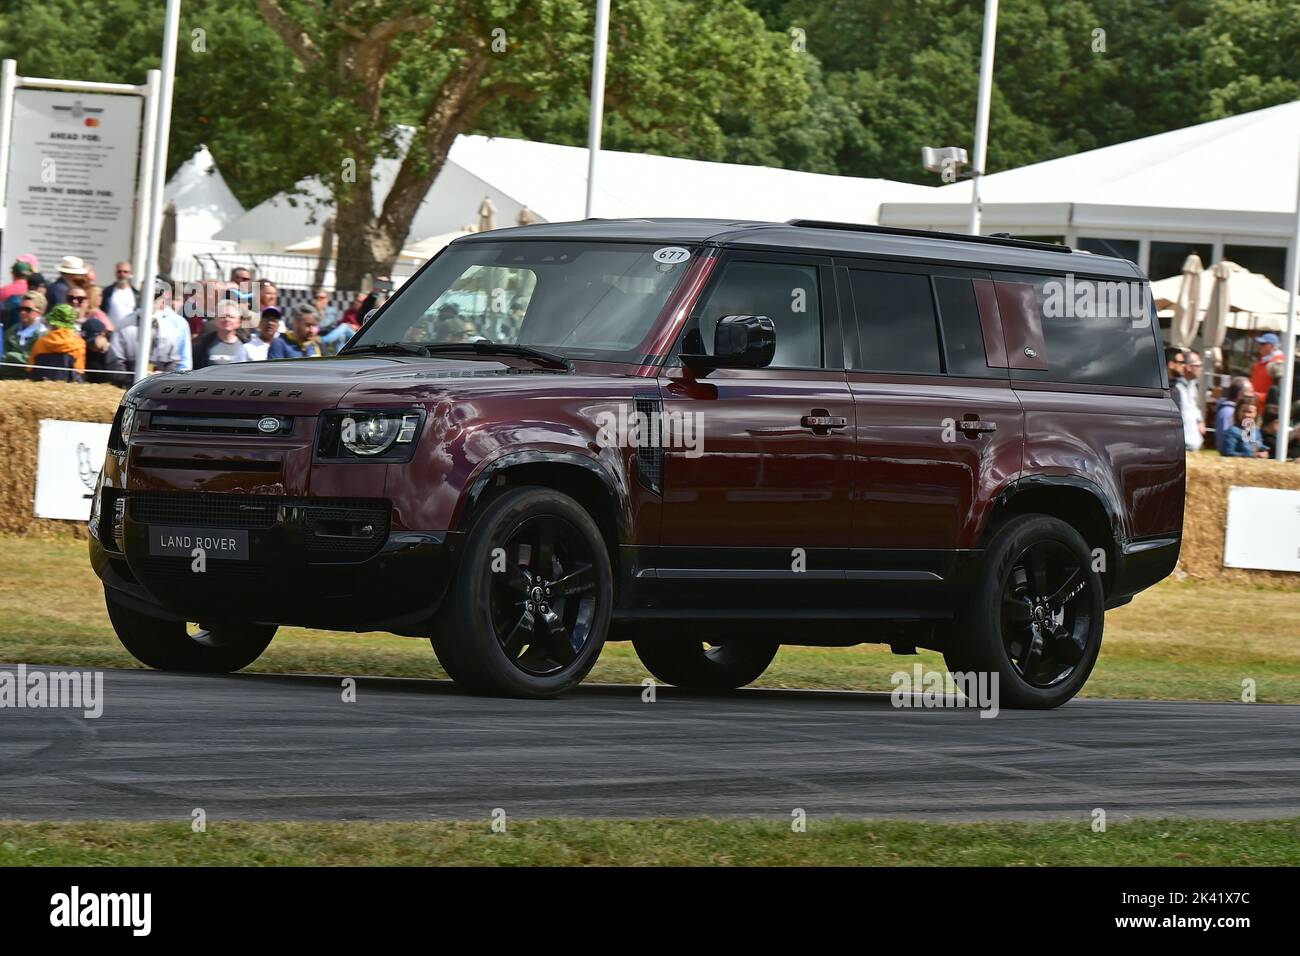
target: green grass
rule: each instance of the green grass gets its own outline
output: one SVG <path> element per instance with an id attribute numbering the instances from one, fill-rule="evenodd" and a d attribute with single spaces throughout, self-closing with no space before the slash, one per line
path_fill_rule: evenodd
<path id="1" fill-rule="evenodd" d="M 792 833 L 789 823 L 748 820 L 554 820 L 508 821 L 505 833 L 492 833 L 488 822 L 414 823 L 277 823 L 211 822 L 204 833 L 193 833 L 187 823 L 0 823 L 0 866 L 335 865 L 730 865 L 753 866 L 845 865 L 1094 866 L 1292 866 L 1300 864 L 1300 820 L 1241 822 L 1197 821 L 1141 821 L 1113 824 L 1100 834 L 1085 823 L 948 824 L 811 818 L 804 833 Z"/>
<path id="2" fill-rule="evenodd" d="M 1240 701 L 1243 679 L 1254 679 L 1258 701 L 1300 703 L 1300 589 L 1168 581 L 1138 596 L 1131 605 L 1109 612 L 1103 653 L 1083 696 Z M 89 567 L 85 543 L 67 539 L 35 539 L 0 537 L 0 662 L 82 666 L 138 667 L 116 640 L 104 610 L 101 587 Z M 250 671 L 324 673 L 366 676 L 445 677 L 427 641 L 379 634 L 353 634 L 284 628 Z M 851 648 L 785 647 L 755 686 L 890 691 L 890 675 L 915 663 L 941 669 L 941 655 L 926 652 L 917 657 L 899 657 L 874 644 Z M 638 682 L 648 676 L 628 644 L 610 644 L 588 679 L 609 682 Z"/>

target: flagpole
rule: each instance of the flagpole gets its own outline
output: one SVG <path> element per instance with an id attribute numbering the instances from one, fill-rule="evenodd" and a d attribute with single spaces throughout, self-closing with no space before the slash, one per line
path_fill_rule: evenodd
<path id="1" fill-rule="evenodd" d="M 151 182 L 146 193 L 149 205 L 147 253 L 141 283 L 141 303 L 137 325 L 137 350 L 134 380 L 139 381 L 147 375 L 152 345 L 152 322 L 158 273 L 157 263 L 160 245 L 173 95 L 175 76 L 181 0 L 167 0 L 165 19 L 160 82 L 158 88 L 157 121 Z"/>
<path id="2" fill-rule="evenodd" d="M 593 214 L 598 158 L 601 146 L 601 138 L 608 38 L 610 0 L 597 0 L 589 121 L 589 154 L 585 209 L 585 218 L 591 218 Z"/>
<path id="3" fill-rule="evenodd" d="M 1295 343 L 1297 312 L 1300 307 L 1300 182 L 1298 182 L 1294 226 L 1290 254 L 1290 265 L 1288 281 L 1289 303 L 1285 335 L 1283 340 L 1284 354 L 1283 376 L 1279 384 L 1278 430 L 1276 456 L 1279 461 L 1286 461 L 1289 442 L 1287 437 L 1291 424 L 1290 415 L 1293 392 L 1292 386 L 1295 364 Z M 1300 161 L 1300 148 L 1296 155 Z"/>
<path id="4" fill-rule="evenodd" d="M 972 169 L 972 198 L 969 231 L 972 236 L 981 234 L 982 213 L 980 193 L 981 179 L 986 169 L 988 132 L 998 10 L 998 0 L 986 0 L 982 40 L 973 164 Z"/>

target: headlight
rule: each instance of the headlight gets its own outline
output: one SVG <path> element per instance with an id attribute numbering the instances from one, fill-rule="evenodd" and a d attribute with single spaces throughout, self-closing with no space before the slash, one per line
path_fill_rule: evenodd
<path id="1" fill-rule="evenodd" d="M 341 422 L 341 436 L 344 447 L 354 454 L 367 457 L 381 454 L 391 446 L 397 437 L 400 426 L 399 420 L 384 415 L 371 415 L 369 416 L 345 416 Z"/>
<path id="2" fill-rule="evenodd" d="M 317 446 L 318 458 L 330 460 L 406 461 L 411 457 L 423 419 L 423 411 L 405 409 L 376 411 L 366 410 L 332 412 L 325 415 L 321 424 Z"/>
<path id="3" fill-rule="evenodd" d="M 136 406 L 132 403 L 124 403 L 121 424 L 121 435 L 123 443 L 129 443 L 134 432 L 136 417 Z"/>
<path id="4" fill-rule="evenodd" d="M 137 407 L 133 402 L 124 400 L 120 405 L 111 428 L 108 444 L 109 451 L 118 454 L 124 454 L 136 424 Z"/>

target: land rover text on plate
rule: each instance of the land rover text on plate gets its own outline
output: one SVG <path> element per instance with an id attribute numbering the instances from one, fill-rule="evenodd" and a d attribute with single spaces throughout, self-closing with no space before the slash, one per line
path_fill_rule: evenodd
<path id="1" fill-rule="evenodd" d="M 147 378 L 128 391 L 117 414 L 91 522 L 91 557 L 121 642 L 147 666 L 188 671 L 232 671 L 253 663 L 282 625 L 428 636 L 449 675 L 476 692 L 541 697 L 561 694 L 587 675 L 606 640 L 630 640 L 651 674 L 673 685 L 722 689 L 753 682 L 784 644 L 940 649 L 951 670 L 997 674 L 1003 707 L 1056 707 L 1081 689 L 1100 651 L 1104 613 L 1169 574 L 1179 554 L 1186 477 L 1181 424 L 1169 390 L 1147 283 L 1133 263 L 1040 243 L 800 221 L 785 224 L 692 220 L 585 221 L 488 232 L 459 239 L 419 270 L 335 358 L 237 364 Z"/>

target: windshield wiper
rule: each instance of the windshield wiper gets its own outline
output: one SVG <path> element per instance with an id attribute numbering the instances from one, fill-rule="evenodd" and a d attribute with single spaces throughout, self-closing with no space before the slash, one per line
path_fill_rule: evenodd
<path id="1" fill-rule="evenodd" d="M 379 342 L 379 343 L 359 345 L 342 350 L 340 354 L 345 355 L 370 353 L 424 355 L 426 350 L 418 344 L 401 342 Z"/>
<path id="2" fill-rule="evenodd" d="M 470 342 L 434 344 L 420 346 L 425 354 L 432 355 L 442 353 L 472 353 L 486 355 L 508 355 L 531 359 L 570 372 L 574 371 L 573 363 L 568 359 L 558 354 L 523 345 L 498 343 L 483 339 Z"/>

